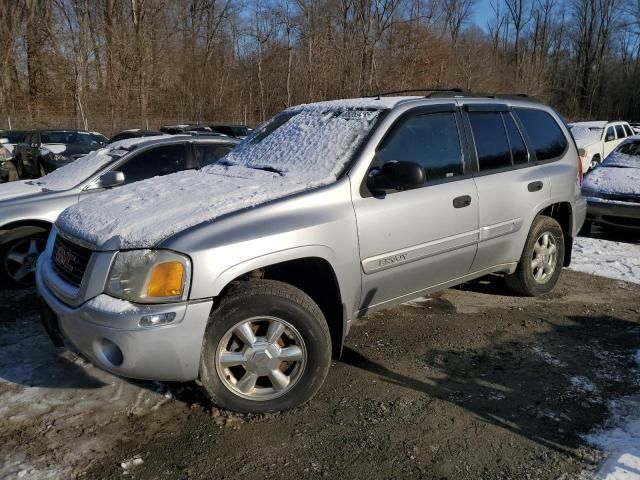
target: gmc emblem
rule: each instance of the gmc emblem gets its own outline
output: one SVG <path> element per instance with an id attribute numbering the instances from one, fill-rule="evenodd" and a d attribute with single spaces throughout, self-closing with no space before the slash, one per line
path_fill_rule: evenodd
<path id="1" fill-rule="evenodd" d="M 77 257 L 68 251 L 62 246 L 58 246 L 55 253 L 55 259 L 56 263 L 70 272 L 74 271 L 72 263 Z"/>

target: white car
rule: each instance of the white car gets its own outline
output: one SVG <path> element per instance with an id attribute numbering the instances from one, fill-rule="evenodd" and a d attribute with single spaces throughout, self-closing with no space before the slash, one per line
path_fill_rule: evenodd
<path id="1" fill-rule="evenodd" d="M 583 172 L 596 168 L 614 149 L 628 137 L 634 135 L 634 132 L 627 122 L 619 121 L 612 122 L 604 121 L 591 121 L 587 122 L 577 122 L 569 124 L 572 133 L 578 147 L 582 163 Z"/>

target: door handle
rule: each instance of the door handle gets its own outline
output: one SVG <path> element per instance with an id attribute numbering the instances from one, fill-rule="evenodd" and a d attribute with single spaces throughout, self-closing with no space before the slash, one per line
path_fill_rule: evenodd
<path id="1" fill-rule="evenodd" d="M 471 196 L 467 195 L 462 195 L 464 196 L 460 196 L 453 199 L 453 204 L 454 208 L 463 208 L 469 206 L 471 203 Z"/>
<path id="2" fill-rule="evenodd" d="M 529 183 L 527 187 L 529 192 L 536 192 L 542 190 L 543 186 L 543 182 L 541 181 L 535 181 L 530 183 Z"/>

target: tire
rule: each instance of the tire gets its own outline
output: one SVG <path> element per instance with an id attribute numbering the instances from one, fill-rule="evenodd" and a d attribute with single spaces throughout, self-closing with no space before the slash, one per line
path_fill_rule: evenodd
<path id="1" fill-rule="evenodd" d="M 592 226 L 592 222 L 589 220 L 585 220 L 582 227 L 579 232 L 578 236 L 589 236 L 591 233 Z"/>
<path id="2" fill-rule="evenodd" d="M 7 163 L 8 167 L 7 168 L 9 172 L 9 176 L 8 180 L 9 182 L 16 181 L 19 179 L 16 168 L 13 163 L 12 161 Z"/>
<path id="3" fill-rule="evenodd" d="M 564 237 L 562 229 L 556 220 L 550 217 L 540 215 L 536 217 L 532 225 L 519 262 L 515 272 L 505 277 L 507 286 L 517 294 L 525 296 L 538 296 L 548 293 L 555 287 L 561 272 L 564 261 L 565 250 L 564 245 Z M 551 254 L 551 248 L 544 247 L 544 235 L 547 235 L 547 245 L 553 244 L 555 253 Z M 533 266 L 536 259 L 540 260 L 536 262 L 537 268 Z M 539 274 L 542 269 L 542 275 Z"/>
<path id="4" fill-rule="evenodd" d="M 321 386 L 328 372 L 331 360 L 331 337 L 325 317 L 314 301 L 302 291 L 286 283 L 269 280 L 243 282 L 233 288 L 223 297 L 219 306 L 211 314 L 204 338 L 200 369 L 200 380 L 213 403 L 225 409 L 243 413 L 256 412 L 274 412 L 294 408 L 310 400 Z M 245 333 L 248 325 L 258 342 L 251 342 L 251 333 Z M 278 324 L 285 329 L 277 338 Z M 273 325 L 273 332 L 272 341 L 268 340 Z"/>
<path id="5" fill-rule="evenodd" d="M 19 179 L 25 179 L 25 172 L 23 160 L 20 156 L 16 161 L 16 172 Z"/>
<path id="6" fill-rule="evenodd" d="M 45 249 L 48 234 L 46 233 L 35 233 L 12 240 L 0 246 L 0 279 L 4 285 L 15 288 L 25 288 L 35 285 L 35 265 L 38 257 Z"/>
<path id="7" fill-rule="evenodd" d="M 48 174 L 44 166 L 40 161 L 38 164 L 38 167 L 39 177 L 42 177 Z"/>

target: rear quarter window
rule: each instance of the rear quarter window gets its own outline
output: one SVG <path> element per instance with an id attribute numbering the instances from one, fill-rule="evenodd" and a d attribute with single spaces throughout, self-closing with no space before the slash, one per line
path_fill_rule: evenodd
<path id="1" fill-rule="evenodd" d="M 560 127 L 552 116 L 543 110 L 528 108 L 515 108 L 514 111 L 522 124 L 536 154 L 537 160 L 541 161 L 553 159 L 562 155 L 565 151 L 568 145 L 567 140 Z"/>

